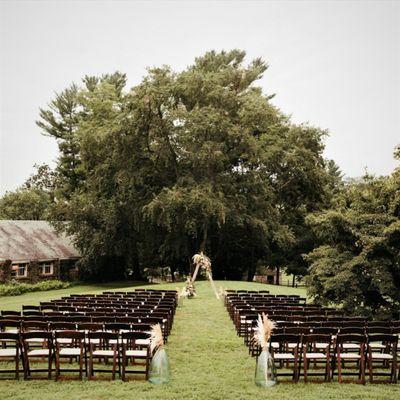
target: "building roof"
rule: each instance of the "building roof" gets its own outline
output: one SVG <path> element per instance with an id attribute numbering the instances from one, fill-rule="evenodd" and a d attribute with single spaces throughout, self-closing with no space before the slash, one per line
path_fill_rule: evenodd
<path id="1" fill-rule="evenodd" d="M 73 245 L 70 238 L 62 234 L 58 234 L 48 221 L 20 220 L 0 220 L 0 260 L 24 261 L 35 260 L 42 261 L 56 259 L 75 259 L 81 256 L 77 249 Z"/>

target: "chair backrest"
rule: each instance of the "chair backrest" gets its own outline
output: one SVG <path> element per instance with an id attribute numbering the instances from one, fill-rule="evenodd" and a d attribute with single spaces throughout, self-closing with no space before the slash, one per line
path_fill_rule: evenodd
<path id="1" fill-rule="evenodd" d="M 104 341 L 117 340 L 118 340 L 118 333 L 113 332 L 99 331 L 90 331 L 92 332 L 88 332 L 88 335 L 89 341 L 99 339 Z"/>
<path id="2" fill-rule="evenodd" d="M 7 317 L 10 316 L 21 316 L 21 315 L 20 311 L 8 310 L 2 310 L 1 312 L 1 316 Z"/>
<path id="3" fill-rule="evenodd" d="M 79 341 L 83 341 L 85 338 L 85 333 L 81 331 L 73 330 L 59 330 L 61 331 L 56 331 L 54 332 L 56 343 L 57 341 L 57 340 L 61 338 L 63 339 L 68 338 L 66 339 L 71 339 Z"/>
<path id="4" fill-rule="evenodd" d="M 25 310 L 40 311 L 41 309 L 41 307 L 36 305 L 22 305 L 22 310 L 25 311 Z"/>
<path id="5" fill-rule="evenodd" d="M 339 333 L 342 334 L 355 334 L 364 335 L 365 331 L 366 330 L 362 327 L 341 327 Z"/>
<path id="6" fill-rule="evenodd" d="M 125 330 L 125 331 L 129 331 L 131 327 L 130 328 L 130 324 L 126 323 L 106 323 L 104 328 L 106 332 L 107 331 L 117 332 Z"/>
<path id="7" fill-rule="evenodd" d="M 27 311 L 23 310 L 23 316 L 41 316 L 44 314 L 40 311 L 35 311 L 29 310 Z"/>
<path id="8" fill-rule="evenodd" d="M 301 340 L 301 336 L 296 334 L 289 334 L 283 333 L 281 334 L 273 334 L 271 338 L 270 343 L 289 344 L 295 344 L 299 345 Z"/>
<path id="9" fill-rule="evenodd" d="M 71 322 L 61 322 L 55 321 L 57 322 L 51 322 L 50 325 L 51 330 L 56 330 L 58 331 L 63 330 L 67 330 L 71 331 L 75 330 L 76 326 L 75 323 Z"/>
<path id="10" fill-rule="evenodd" d="M 367 339 L 365 335 L 353 333 L 349 333 L 351 334 L 338 334 L 336 337 L 336 344 L 339 345 L 346 343 L 366 344 L 367 340 Z"/>
<path id="11" fill-rule="evenodd" d="M 328 346 L 331 342 L 332 338 L 332 336 L 328 334 L 311 334 L 307 335 L 303 335 L 303 344 L 308 345 L 306 344 L 321 343 L 326 343 Z"/>
<path id="12" fill-rule="evenodd" d="M 47 343 L 50 348 L 53 344 L 53 342 L 52 333 L 48 331 L 32 331 L 28 332 L 22 332 L 21 334 L 21 338 L 24 345 L 26 345 L 28 339 L 42 339 L 39 341 L 47 342 Z"/>
<path id="13" fill-rule="evenodd" d="M 48 324 L 47 322 L 41 321 L 30 320 L 28 321 L 22 321 L 22 330 L 25 331 L 30 331 L 34 330 L 35 331 L 47 331 L 48 329 Z"/>
<path id="14" fill-rule="evenodd" d="M 1 320 L 0 321 L 0 331 L 7 331 L 8 328 L 15 328 L 19 330 L 21 327 L 21 323 L 19 320 L 9 319 L 3 319 Z"/>
<path id="15" fill-rule="evenodd" d="M 372 327 L 367 327 L 366 330 L 367 335 L 376 334 L 391 334 L 392 332 L 392 328 L 390 327 L 379 326 L 376 326 Z"/>
<path id="16" fill-rule="evenodd" d="M 127 332 L 122 332 L 121 336 L 123 340 L 132 340 L 134 341 L 138 339 L 148 339 L 150 338 L 150 334 L 148 333 L 136 331 L 131 331 Z"/>
<path id="17" fill-rule="evenodd" d="M 102 331 L 103 329 L 103 324 L 101 323 L 85 322 L 83 323 L 78 323 L 77 326 L 78 330 L 85 331 Z"/>
<path id="18" fill-rule="evenodd" d="M 20 335 L 17 333 L 0 332 L 0 343 L 4 343 L 2 344 L 14 342 L 17 346 L 19 343 L 20 339 Z"/>
<path id="19" fill-rule="evenodd" d="M 392 325 L 392 321 L 367 321 L 366 325 L 368 326 L 366 327 L 386 327 L 390 328 Z"/>
<path id="20" fill-rule="evenodd" d="M 322 334 L 335 335 L 338 331 L 338 329 L 333 327 L 314 327 L 312 330 L 313 333 L 316 334 Z"/>
<path id="21" fill-rule="evenodd" d="M 376 343 L 376 342 L 396 344 L 397 346 L 398 340 L 398 336 L 394 335 L 386 334 L 369 334 L 368 336 L 367 334 L 368 343 Z"/>

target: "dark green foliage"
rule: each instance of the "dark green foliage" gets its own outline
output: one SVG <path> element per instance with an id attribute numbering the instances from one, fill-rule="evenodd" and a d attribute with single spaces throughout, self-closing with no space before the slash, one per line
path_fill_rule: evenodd
<path id="1" fill-rule="evenodd" d="M 262 262 L 284 266 L 288 259 L 287 255 L 297 247 L 305 248 L 297 234 L 304 236 L 308 229 L 304 222 L 305 214 L 323 207 L 330 195 L 328 165 L 322 156 L 324 132 L 314 127 L 293 125 L 288 118 L 278 110 L 254 83 L 268 67 L 260 58 L 244 65 L 245 52 L 236 50 L 227 52 L 210 52 L 195 60 L 194 64 L 178 74 L 167 67 L 150 69 L 141 83 L 130 90 L 125 90 L 126 76 L 119 73 L 98 78 L 86 76 L 83 87 L 73 86 L 57 96 L 48 110 L 42 110 L 39 124 L 46 132 L 59 140 L 61 153 L 57 171 L 60 177 L 56 195 L 58 201 L 51 210 L 52 220 L 67 220 L 68 224 L 58 223 L 58 227 L 73 235 L 83 255 L 81 266 L 88 276 L 102 278 L 141 277 L 143 268 L 152 266 L 170 267 L 172 271 L 188 272 L 191 256 L 202 249 L 212 257 L 215 276 L 252 279 L 257 263 Z"/>
<path id="2" fill-rule="evenodd" d="M 54 201 L 54 190 L 56 183 L 56 175 L 46 164 L 41 165 L 35 165 L 36 171 L 20 188 L 12 192 L 7 192 L 0 200 L 0 219 L 21 220 L 41 220 L 49 218 L 49 210 L 51 205 Z"/>
<path id="3" fill-rule="evenodd" d="M 321 213 L 310 215 L 308 221 L 321 245 L 306 257 L 311 266 L 309 272 L 310 293 L 316 301 L 326 304 L 342 304 L 346 311 L 353 314 L 363 314 L 379 318 L 392 317 L 399 318 L 400 312 L 400 172 L 398 168 L 390 177 L 375 178 L 367 175 L 360 181 L 352 182 L 344 187 L 333 199 L 331 209 Z"/>
<path id="4" fill-rule="evenodd" d="M 0 296 L 17 296 L 25 293 L 32 292 L 44 291 L 60 289 L 64 289 L 70 287 L 71 285 L 70 283 L 57 280 L 49 280 L 41 282 L 35 284 L 19 283 L 17 282 L 13 284 L 0 285 Z"/>

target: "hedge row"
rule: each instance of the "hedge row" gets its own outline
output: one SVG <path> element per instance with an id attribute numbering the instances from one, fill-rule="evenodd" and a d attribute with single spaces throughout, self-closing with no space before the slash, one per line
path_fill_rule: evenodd
<path id="1" fill-rule="evenodd" d="M 71 284 L 67 282 L 63 282 L 59 280 L 47 280 L 49 281 L 44 281 L 34 284 L 18 283 L 12 284 L 0 285 L 0 296 L 15 296 L 30 292 L 45 291 L 57 289 L 62 289 L 67 288 L 71 286 Z"/>

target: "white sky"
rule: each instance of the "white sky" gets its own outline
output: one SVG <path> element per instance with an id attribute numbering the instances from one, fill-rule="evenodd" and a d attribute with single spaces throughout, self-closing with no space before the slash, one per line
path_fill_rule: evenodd
<path id="1" fill-rule="evenodd" d="M 182 69 L 207 50 L 240 48 L 247 51 L 249 59 L 260 56 L 271 65 L 260 82 L 266 93 L 277 93 L 273 102 L 285 112 L 291 114 L 295 122 L 307 122 L 330 130 L 330 136 L 326 141 L 326 156 L 334 159 L 347 176 L 360 176 L 366 167 L 374 174 L 389 174 L 397 164 L 392 156 L 394 147 L 400 143 L 400 1 L 188 1 L 0 1 L 0 192 L 16 189 L 32 172 L 34 163 L 51 163 L 57 158 L 57 145 L 53 139 L 42 136 L 35 124 L 39 107 L 45 107 L 56 91 L 61 91 L 72 82 L 78 82 L 86 74 L 101 74 L 118 70 L 127 73 L 130 87 L 140 81 L 147 66 L 170 65 L 175 69 Z"/>

